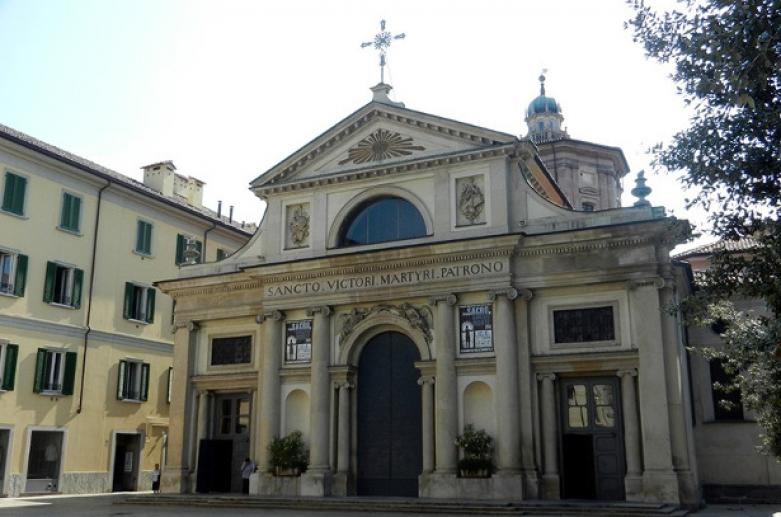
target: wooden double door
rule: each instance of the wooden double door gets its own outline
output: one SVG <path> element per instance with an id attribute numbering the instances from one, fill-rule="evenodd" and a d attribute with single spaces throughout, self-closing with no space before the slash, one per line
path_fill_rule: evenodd
<path id="1" fill-rule="evenodd" d="M 624 488 L 625 462 L 619 384 L 617 378 L 592 377 L 594 378 L 563 379 L 561 385 L 561 489 L 563 498 L 576 499 L 621 500 L 625 499 Z"/>
<path id="2" fill-rule="evenodd" d="M 420 388 L 417 383 L 418 374 L 414 364 L 419 358 L 417 347 L 408 337 L 396 332 L 388 332 L 375 336 L 365 346 L 359 359 L 357 403 L 357 495 L 397 496 L 418 497 L 418 477 L 422 470 L 421 401 Z"/>

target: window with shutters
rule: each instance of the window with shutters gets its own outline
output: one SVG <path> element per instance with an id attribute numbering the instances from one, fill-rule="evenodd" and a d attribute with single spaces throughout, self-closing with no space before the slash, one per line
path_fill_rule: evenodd
<path id="1" fill-rule="evenodd" d="M 50 261 L 51 262 L 47 262 L 46 275 L 44 285 L 44 294 L 43 301 L 52 304 L 80 309 L 83 280 L 83 270 L 77 268 L 72 266 Z"/>
<path id="2" fill-rule="evenodd" d="M 0 391 L 11 391 L 14 389 L 16 368 L 18 353 L 18 345 L 10 343 L 6 340 L 0 340 Z"/>
<path id="3" fill-rule="evenodd" d="M 177 234 L 176 247 L 175 264 L 180 265 L 186 263 L 186 258 L 185 253 L 187 246 L 187 241 L 190 240 L 195 242 L 195 249 L 198 254 L 195 259 L 195 263 L 201 263 L 203 255 L 203 246 L 201 241 L 197 240 L 190 236 L 182 234 Z"/>
<path id="4" fill-rule="evenodd" d="M 125 285 L 124 300 L 123 317 L 128 320 L 146 323 L 152 323 L 154 319 L 155 305 L 155 288 L 145 285 L 126 281 Z"/>
<path id="5" fill-rule="evenodd" d="M 219 248 L 218 248 L 216 252 L 216 261 L 220 261 L 226 258 L 229 254 L 225 249 Z"/>
<path id="6" fill-rule="evenodd" d="M 0 207 L 3 211 L 17 215 L 23 216 L 25 213 L 24 209 L 27 179 L 24 177 L 6 170 L 4 178 L 3 185 L 2 205 Z"/>
<path id="7" fill-rule="evenodd" d="M 26 280 L 28 257 L 22 254 L 8 250 L 0 249 L 0 294 L 16 296 L 20 297 L 24 295 Z"/>
<path id="8" fill-rule="evenodd" d="M 150 371 L 150 365 L 137 360 L 127 359 L 119 361 L 117 389 L 117 400 L 137 402 L 148 400 L 148 394 Z"/>
<path id="9" fill-rule="evenodd" d="M 76 233 L 80 233 L 81 203 L 81 198 L 68 192 L 64 192 L 62 198 L 62 204 L 61 208 L 59 228 L 66 231 Z"/>
<path id="10" fill-rule="evenodd" d="M 135 252 L 142 255 L 150 256 L 152 252 L 152 223 L 142 220 L 137 220 L 137 226 Z"/>
<path id="11" fill-rule="evenodd" d="M 47 395 L 72 395 L 74 387 L 77 353 L 58 349 L 40 348 L 37 353 L 33 392 Z"/>

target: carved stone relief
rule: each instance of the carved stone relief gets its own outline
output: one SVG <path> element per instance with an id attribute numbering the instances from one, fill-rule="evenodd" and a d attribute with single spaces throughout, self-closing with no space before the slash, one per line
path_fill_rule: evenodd
<path id="1" fill-rule="evenodd" d="M 288 205 L 286 208 L 286 248 L 303 248 L 309 245 L 310 222 L 309 209 L 309 203 L 300 203 L 302 204 Z"/>
<path id="2" fill-rule="evenodd" d="M 465 226 L 481 224 L 485 223 L 485 210 L 484 179 L 483 175 L 474 175 L 476 176 L 463 177 L 456 180 L 457 211 L 456 222 L 458 226 Z"/>
<path id="3" fill-rule="evenodd" d="M 405 319 L 413 329 L 420 331 L 423 335 L 427 343 L 430 344 L 433 338 L 433 316 L 429 307 L 425 305 L 417 307 L 407 303 L 396 306 L 395 305 L 381 304 L 370 309 L 360 308 L 354 308 L 350 312 L 342 314 L 340 317 L 342 325 L 339 335 L 339 342 L 342 343 L 350 336 L 356 326 L 365 319 L 375 315 L 388 314 Z"/>
<path id="4" fill-rule="evenodd" d="M 351 162 L 354 164 L 359 164 L 410 155 L 414 151 L 420 151 L 425 150 L 425 147 L 418 145 L 413 145 L 413 139 L 410 137 L 405 137 L 397 132 L 392 132 L 386 129 L 379 128 L 375 131 L 348 150 L 348 157 L 338 163 L 341 165 Z"/>

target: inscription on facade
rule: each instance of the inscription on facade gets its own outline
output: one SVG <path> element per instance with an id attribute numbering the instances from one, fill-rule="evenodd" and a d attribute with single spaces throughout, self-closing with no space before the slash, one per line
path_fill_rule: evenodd
<path id="1" fill-rule="evenodd" d="M 506 263 L 501 260 L 492 260 L 459 264 L 447 264 L 403 271 L 369 273 L 361 275 L 348 275 L 331 279 L 319 279 L 297 282 L 276 283 L 267 285 L 264 290 L 265 294 L 268 298 L 344 292 L 360 290 L 393 287 L 399 287 L 451 280 L 482 278 L 506 272 Z"/>

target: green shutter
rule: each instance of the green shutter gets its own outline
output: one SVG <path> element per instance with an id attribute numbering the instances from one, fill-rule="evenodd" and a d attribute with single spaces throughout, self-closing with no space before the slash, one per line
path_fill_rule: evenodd
<path id="1" fill-rule="evenodd" d="M 117 386 L 117 400 L 124 400 L 127 395 L 124 390 L 125 378 L 127 371 L 127 362 L 120 359 L 118 371 Z"/>
<path id="2" fill-rule="evenodd" d="M 177 265 L 182 264 L 184 261 L 185 237 L 182 234 L 178 234 L 176 244 L 176 256 L 175 261 Z"/>
<path id="3" fill-rule="evenodd" d="M 137 223 L 137 237 L 135 251 L 143 253 L 144 251 L 144 225 L 143 221 L 138 220 Z"/>
<path id="4" fill-rule="evenodd" d="M 146 322 L 151 324 L 154 320 L 155 302 L 155 288 L 148 288 L 146 291 L 147 299 Z"/>
<path id="5" fill-rule="evenodd" d="M 144 250 L 146 254 L 151 254 L 152 230 L 152 224 L 147 222 L 144 225 Z"/>
<path id="6" fill-rule="evenodd" d="M 71 210 L 71 202 L 73 198 L 68 194 L 64 192 L 62 200 L 61 214 L 60 227 L 66 229 L 70 229 L 71 221 L 70 222 Z"/>
<path id="7" fill-rule="evenodd" d="M 20 254 L 16 256 L 16 268 L 14 284 L 14 295 L 20 297 L 24 296 L 25 287 L 26 285 L 26 279 L 28 260 L 28 256 Z"/>
<path id="8" fill-rule="evenodd" d="M 41 393 L 43 390 L 44 378 L 44 374 L 46 359 L 48 353 L 45 348 L 38 348 L 36 356 L 36 361 L 34 382 L 33 389 L 34 393 Z"/>
<path id="9" fill-rule="evenodd" d="M 55 280 L 56 276 L 57 264 L 53 262 L 47 262 L 45 280 L 43 297 L 43 301 L 50 304 L 53 300 L 54 294 L 54 288 Z"/>
<path id="10" fill-rule="evenodd" d="M 73 352 L 65 352 L 65 367 L 62 391 L 62 395 L 72 395 L 74 389 L 76 369 L 77 353 Z"/>
<path id="11" fill-rule="evenodd" d="M 124 298 L 123 315 L 123 319 L 131 319 L 134 305 L 134 284 L 127 282 L 125 284 Z"/>
<path id="12" fill-rule="evenodd" d="M 26 178 L 7 172 L 5 179 L 5 184 L 2 209 L 19 215 L 23 215 L 24 209 L 24 199 L 26 187 Z"/>
<path id="13" fill-rule="evenodd" d="M 137 223 L 137 235 L 136 250 L 138 253 L 151 254 L 151 235 L 152 227 L 151 223 L 139 220 Z"/>
<path id="14" fill-rule="evenodd" d="M 16 366 L 18 353 L 18 345 L 14 344 L 7 344 L 6 347 L 5 358 L 5 362 L 2 366 L 3 375 L 1 389 L 8 391 L 14 390 Z"/>
<path id="15" fill-rule="evenodd" d="M 72 201 L 71 202 L 70 225 L 70 229 L 76 232 L 80 231 L 80 219 L 81 211 L 80 207 L 81 203 L 81 198 L 74 196 L 70 196 Z"/>
<path id="16" fill-rule="evenodd" d="M 141 369 L 140 373 L 141 375 L 140 396 L 140 400 L 144 401 L 148 401 L 149 378 L 150 372 L 150 366 L 148 363 L 144 363 L 141 365 Z"/>
<path id="17" fill-rule="evenodd" d="M 81 300 L 83 281 L 83 270 L 74 267 L 73 276 L 74 274 L 73 286 L 73 290 L 71 298 L 73 307 L 78 309 L 81 305 Z"/>
<path id="18" fill-rule="evenodd" d="M 217 250 L 216 257 L 217 261 L 220 261 L 226 258 L 227 254 L 227 253 L 224 249 L 218 248 Z"/>

